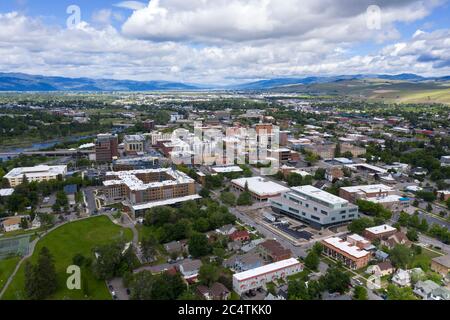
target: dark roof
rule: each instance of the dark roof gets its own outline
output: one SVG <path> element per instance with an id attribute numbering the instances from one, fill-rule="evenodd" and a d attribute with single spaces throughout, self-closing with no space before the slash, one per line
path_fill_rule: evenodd
<path id="1" fill-rule="evenodd" d="M 283 247 L 280 243 L 275 240 L 268 240 L 264 242 L 259 245 L 264 248 L 271 256 L 278 256 L 288 254 L 292 254 L 290 250 Z"/>
<path id="2" fill-rule="evenodd" d="M 383 271 L 392 269 L 393 267 L 391 263 L 392 262 L 386 261 L 379 263 L 378 266 L 380 269 L 381 270 Z"/>
<path id="3" fill-rule="evenodd" d="M 64 186 L 64 192 L 67 194 L 74 194 L 76 193 L 78 188 L 77 189 L 77 185 L 73 184 L 72 185 L 68 185 Z"/>
<path id="4" fill-rule="evenodd" d="M 213 284 L 210 289 L 211 294 L 215 297 L 218 297 L 224 294 L 228 294 L 231 292 L 221 283 L 217 282 Z"/>

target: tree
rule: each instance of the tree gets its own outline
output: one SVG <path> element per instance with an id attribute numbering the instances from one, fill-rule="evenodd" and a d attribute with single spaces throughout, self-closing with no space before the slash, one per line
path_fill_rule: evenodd
<path id="1" fill-rule="evenodd" d="M 199 270 L 198 279 L 201 283 L 209 287 L 219 279 L 220 273 L 220 269 L 218 266 L 211 264 L 203 264 L 200 268 Z"/>
<path id="2" fill-rule="evenodd" d="M 339 142 L 336 145 L 334 152 L 334 157 L 336 158 L 341 157 L 341 146 Z"/>
<path id="3" fill-rule="evenodd" d="M 356 300 L 368 300 L 368 295 L 367 290 L 365 287 L 361 286 L 357 286 L 354 288 L 354 292 L 353 299 Z"/>
<path id="4" fill-rule="evenodd" d="M 26 264 L 25 275 L 25 290 L 28 298 L 35 300 L 41 300 L 46 298 L 55 292 L 57 288 L 57 277 L 53 258 L 47 247 L 43 247 L 39 253 L 37 264 L 34 266 L 29 263 Z"/>
<path id="5" fill-rule="evenodd" d="M 242 206 L 248 206 L 253 204 L 252 196 L 251 196 L 250 192 L 246 191 L 242 192 L 241 192 L 237 200 L 237 205 Z"/>
<path id="6" fill-rule="evenodd" d="M 320 259 L 316 252 L 312 250 L 312 251 L 309 252 L 305 259 L 305 266 L 311 270 L 317 271 L 320 261 Z"/>
<path id="7" fill-rule="evenodd" d="M 124 252 L 125 244 L 123 241 L 118 241 L 102 246 L 95 248 L 94 251 L 96 255 L 96 259 L 93 265 L 93 271 L 97 278 L 104 280 L 112 278 L 116 276 L 121 276 L 127 271 L 132 270 L 133 265 L 133 260 L 132 251 L 131 247 Z"/>
<path id="8" fill-rule="evenodd" d="M 156 237 L 152 234 L 148 235 L 150 236 L 144 237 L 144 238 L 141 243 L 143 256 L 148 260 L 154 258 L 157 253 L 157 249 L 158 241 Z"/>
<path id="9" fill-rule="evenodd" d="M 311 300 L 311 296 L 310 296 L 308 288 L 305 283 L 304 281 L 296 280 L 294 281 L 289 281 L 288 288 L 288 299 L 291 300 Z"/>
<path id="10" fill-rule="evenodd" d="M 324 168 L 318 168 L 315 173 L 314 176 L 315 179 L 317 180 L 321 180 L 325 179 L 325 175 L 326 171 Z"/>
<path id="11" fill-rule="evenodd" d="M 346 273 L 342 271 L 336 266 L 331 266 L 327 271 L 327 273 L 320 279 L 326 289 L 330 292 L 338 292 L 342 294 L 347 291 L 350 284 L 350 276 Z"/>
<path id="12" fill-rule="evenodd" d="M 409 224 L 409 220 L 410 218 L 409 214 L 403 211 L 399 214 L 398 222 L 400 225 L 404 227 L 408 225 Z"/>
<path id="13" fill-rule="evenodd" d="M 367 218 L 363 217 L 365 218 L 356 219 L 351 222 L 348 226 L 348 230 L 353 233 L 362 234 L 365 229 L 370 227 L 374 226 L 374 225 L 373 221 L 369 218 Z"/>
<path id="14" fill-rule="evenodd" d="M 418 229 L 422 232 L 427 232 L 429 227 L 427 220 L 424 218 L 422 218 L 420 225 L 419 224 Z"/>
<path id="15" fill-rule="evenodd" d="M 416 194 L 417 197 L 422 199 L 427 202 L 432 202 L 436 200 L 436 196 L 433 192 L 427 191 L 426 191 L 420 190 L 422 191 L 418 191 Z"/>
<path id="16" fill-rule="evenodd" d="M 287 177 L 287 182 L 289 187 L 300 186 L 301 186 L 303 181 L 303 177 L 300 174 L 296 173 L 290 173 Z"/>
<path id="17" fill-rule="evenodd" d="M 26 218 L 21 218 L 20 226 L 22 230 L 28 229 L 28 219 Z"/>
<path id="18" fill-rule="evenodd" d="M 193 233 L 190 238 L 188 242 L 189 248 L 189 252 L 192 256 L 197 258 L 200 257 L 210 254 L 211 250 L 211 248 L 208 242 L 208 240 L 205 234 L 199 233 Z"/>
<path id="19" fill-rule="evenodd" d="M 396 245 L 390 252 L 390 259 L 393 265 L 397 268 L 401 268 L 405 269 L 411 262 L 412 258 L 412 254 L 411 250 L 407 247 L 403 245 Z"/>
<path id="20" fill-rule="evenodd" d="M 387 299 L 390 300 L 417 300 L 416 296 L 415 296 L 411 287 L 405 287 L 401 288 L 393 284 L 389 284 L 387 290 Z"/>
<path id="21" fill-rule="evenodd" d="M 351 151 L 344 151 L 346 152 L 342 153 L 342 157 L 349 158 L 347 159 L 352 159 L 353 157 L 353 155 Z"/>
<path id="22" fill-rule="evenodd" d="M 315 242 L 312 248 L 312 252 L 313 250 L 319 257 L 322 254 L 324 247 L 320 242 Z"/>
<path id="23" fill-rule="evenodd" d="M 236 203 L 236 196 L 231 192 L 222 192 L 220 196 L 221 201 L 225 204 L 229 206 L 234 206 Z"/>
<path id="24" fill-rule="evenodd" d="M 408 229 L 407 233 L 406 234 L 407 238 L 411 241 L 415 242 L 418 241 L 418 234 L 416 230 L 414 229 Z"/>
<path id="25" fill-rule="evenodd" d="M 210 196 L 210 190 L 206 188 L 202 188 L 199 193 L 200 196 L 204 198 L 209 198 Z"/>

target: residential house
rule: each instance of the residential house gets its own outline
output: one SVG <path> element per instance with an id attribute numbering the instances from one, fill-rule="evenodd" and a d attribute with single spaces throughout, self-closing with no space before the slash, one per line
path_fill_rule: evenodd
<path id="1" fill-rule="evenodd" d="M 450 255 L 447 255 L 438 257 L 432 259 L 431 264 L 431 269 L 434 271 L 439 273 L 445 277 L 448 277 L 450 272 Z"/>
<path id="2" fill-rule="evenodd" d="M 232 234 L 236 231 L 237 231 L 236 227 L 231 224 L 227 224 L 229 225 L 222 226 L 221 228 L 214 230 L 218 233 L 222 235 L 229 236 Z"/>
<path id="3" fill-rule="evenodd" d="M 430 295 L 431 300 L 450 300 L 450 290 L 444 287 L 440 287 L 432 291 L 431 296 Z"/>
<path id="4" fill-rule="evenodd" d="M 384 245 L 390 249 L 394 248 L 397 245 L 404 245 L 408 247 L 409 247 L 413 244 L 412 243 L 407 237 L 404 233 L 399 231 L 394 234 L 390 236 L 385 240 L 381 240 L 381 244 Z"/>
<path id="5" fill-rule="evenodd" d="M 431 300 L 431 295 L 434 290 L 439 288 L 440 286 L 434 282 L 430 280 L 425 280 L 427 281 L 419 281 L 415 284 L 414 289 L 414 293 L 421 297 L 424 300 Z"/>
<path id="6" fill-rule="evenodd" d="M 241 231 L 236 231 L 232 233 L 229 237 L 231 241 L 241 241 L 243 242 L 248 241 L 250 240 L 250 236 L 248 232 L 245 230 L 239 230 Z"/>
<path id="7" fill-rule="evenodd" d="M 394 275 L 392 279 L 392 282 L 397 285 L 402 287 L 409 286 L 410 286 L 411 282 L 411 275 L 409 271 L 410 270 L 407 270 L 399 269 Z"/>
<path id="8" fill-rule="evenodd" d="M 241 272 L 260 267 L 266 263 L 264 261 L 258 254 L 251 252 L 240 255 L 236 255 L 224 261 L 223 264 L 224 267 L 230 268 L 238 272 Z"/>
<path id="9" fill-rule="evenodd" d="M 2 225 L 5 232 L 9 232 L 16 231 L 21 229 L 21 217 L 10 217 L 3 221 Z"/>
<path id="10" fill-rule="evenodd" d="M 184 262 L 179 266 L 179 270 L 185 280 L 191 283 L 196 281 L 199 272 L 200 266 L 201 268 L 202 262 L 199 260 L 192 260 Z"/>
<path id="11" fill-rule="evenodd" d="M 164 247 L 168 254 L 171 255 L 182 255 L 183 252 L 185 252 L 185 247 L 183 243 L 179 241 L 174 241 L 164 244 Z"/>
<path id="12" fill-rule="evenodd" d="M 288 249 L 284 248 L 280 243 L 275 240 L 268 240 L 258 245 L 258 250 L 262 257 L 268 261 L 275 262 L 284 260 L 288 259 L 292 257 L 292 252 Z"/>
<path id="13" fill-rule="evenodd" d="M 394 268 L 390 262 L 389 261 L 385 261 L 378 264 L 369 266 L 366 271 L 367 274 L 371 274 L 382 277 L 388 275 L 393 274 L 394 270 Z"/>
<path id="14" fill-rule="evenodd" d="M 207 286 L 201 285 L 197 287 L 197 291 L 201 297 L 202 297 L 206 300 L 227 300 L 230 298 L 231 292 L 221 283 L 215 282 L 209 289 Z"/>

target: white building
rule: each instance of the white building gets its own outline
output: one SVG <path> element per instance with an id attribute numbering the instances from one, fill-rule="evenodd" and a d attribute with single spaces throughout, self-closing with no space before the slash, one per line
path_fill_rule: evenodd
<path id="1" fill-rule="evenodd" d="M 326 226 L 348 222 L 359 217 L 358 207 L 346 200 L 312 186 L 301 186 L 299 187 L 294 187 L 285 192 L 280 196 L 270 199 L 272 209 L 276 212 L 286 214 L 319 228 Z"/>
<path id="2" fill-rule="evenodd" d="M 303 269 L 303 265 L 295 258 L 288 259 L 277 262 L 239 273 L 233 275 L 233 290 L 240 295 L 246 292 L 263 287 L 268 283 L 278 279 L 284 279 L 289 276 L 301 272 Z"/>
<path id="3" fill-rule="evenodd" d="M 31 182 L 35 181 L 39 182 L 53 180 L 57 179 L 59 175 L 63 177 L 67 174 L 67 166 L 65 165 L 52 166 L 44 165 L 40 165 L 32 167 L 19 167 L 13 169 L 4 176 L 8 181 L 11 187 L 13 188 L 19 185 L 23 182 L 24 175 L 28 181 Z"/>
<path id="4" fill-rule="evenodd" d="M 16 231 L 21 229 L 21 226 L 20 226 L 22 218 L 20 217 L 10 217 L 2 222 L 3 228 L 5 232 L 9 232 Z"/>
<path id="5" fill-rule="evenodd" d="M 276 197 L 280 195 L 284 192 L 290 191 L 288 190 L 290 189 L 279 184 L 259 176 L 253 177 L 245 178 L 235 179 L 231 181 L 233 188 L 238 191 L 244 191 L 246 184 L 253 198 L 257 201 L 266 201 L 272 197 Z"/>

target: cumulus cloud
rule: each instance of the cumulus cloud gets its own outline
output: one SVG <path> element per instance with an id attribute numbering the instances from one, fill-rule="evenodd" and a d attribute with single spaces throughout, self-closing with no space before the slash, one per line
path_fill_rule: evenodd
<path id="1" fill-rule="evenodd" d="M 124 1 L 114 4 L 115 8 L 116 7 L 127 9 L 134 10 L 144 9 L 146 6 L 146 4 L 142 2 L 136 1 Z"/>
<path id="2" fill-rule="evenodd" d="M 396 21 L 414 21 L 426 16 L 439 3 L 435 1 L 378 1 L 382 11 L 382 28 L 378 30 L 368 30 L 366 24 L 366 8 L 371 1 L 359 0 L 355 1 L 347 0 L 338 1 L 326 0 L 305 1 L 287 0 L 282 1 L 266 0 L 213 0 L 174 0 L 158 1 L 154 0 L 144 7 L 130 3 L 119 5 L 133 10 L 120 31 L 110 25 L 114 12 L 109 9 L 96 13 L 93 25 L 84 21 L 72 29 L 47 25 L 38 19 L 15 12 L 0 14 L 0 70 L 5 71 L 64 76 L 144 80 L 163 80 L 223 84 L 275 77 L 290 76 L 413 72 L 426 75 L 439 75 L 450 74 L 450 30 L 418 31 L 409 38 L 398 39 L 399 33 L 395 26 Z M 387 39 L 392 44 L 384 44 L 381 49 L 369 54 L 361 55 L 354 51 L 354 46 L 367 41 L 378 41 L 383 44 Z"/>

